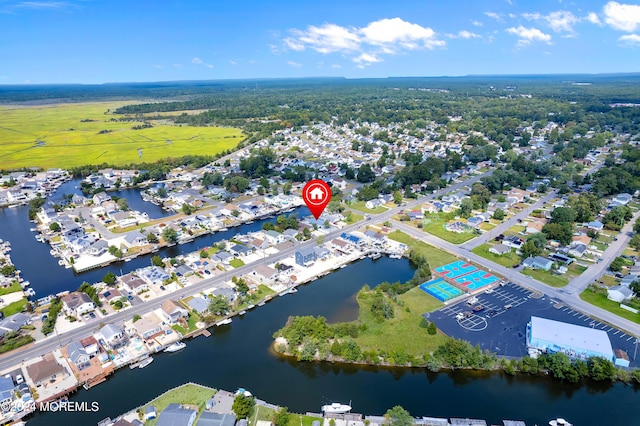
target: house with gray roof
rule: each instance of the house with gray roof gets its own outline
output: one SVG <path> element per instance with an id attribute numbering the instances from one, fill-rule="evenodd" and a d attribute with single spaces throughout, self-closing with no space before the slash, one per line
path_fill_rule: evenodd
<path id="1" fill-rule="evenodd" d="M 622 302 L 631 298 L 634 293 L 631 289 L 627 287 L 622 285 L 612 286 L 607 289 L 607 299 L 617 302 Z"/>
<path id="2" fill-rule="evenodd" d="M 9 332 L 17 331 L 24 325 L 31 323 L 31 316 L 21 313 L 17 313 L 12 315 L 11 315 L 1 321 L 0 322 L 0 337 Z"/>
<path id="3" fill-rule="evenodd" d="M 189 409 L 185 409 L 182 405 L 174 403 L 170 403 L 160 414 L 156 423 L 157 426 L 193 426 L 197 415 L 197 411 Z"/>
<path id="4" fill-rule="evenodd" d="M 315 247 L 311 246 L 307 246 L 300 249 L 295 252 L 295 261 L 298 265 L 306 267 L 312 265 L 316 260 L 316 256 Z"/>
<path id="5" fill-rule="evenodd" d="M 236 423 L 236 416 L 232 414 L 226 414 L 216 413 L 205 411 L 200 416 L 195 426 L 234 426 Z"/>
<path id="6" fill-rule="evenodd" d="M 188 301 L 188 306 L 199 314 L 200 314 L 207 311 L 209 306 L 209 302 L 202 297 L 195 297 Z"/>
<path id="7" fill-rule="evenodd" d="M 126 234 L 124 238 L 124 243 L 128 248 L 140 246 L 148 244 L 147 237 L 138 230 L 134 230 Z"/>
<path id="8" fill-rule="evenodd" d="M 227 264 L 234 258 L 231 254 L 225 251 L 221 251 L 211 256 L 211 260 L 222 263 Z"/>
<path id="9" fill-rule="evenodd" d="M 15 386 L 12 377 L 0 377 L 0 404 L 4 404 L 11 401 L 14 393 Z"/>
<path id="10" fill-rule="evenodd" d="M 534 269 L 539 269 L 549 271 L 553 265 L 553 261 L 549 259 L 540 256 L 530 257 L 521 262 L 523 266 Z"/>
<path id="11" fill-rule="evenodd" d="M 90 355 L 89 355 L 80 341 L 73 341 L 66 346 L 67 358 L 80 370 L 84 369 L 90 365 Z"/>
<path id="12" fill-rule="evenodd" d="M 122 346 L 126 341 L 126 336 L 124 332 L 117 326 L 113 324 L 107 324 L 100 329 L 100 331 L 105 341 L 111 348 Z"/>

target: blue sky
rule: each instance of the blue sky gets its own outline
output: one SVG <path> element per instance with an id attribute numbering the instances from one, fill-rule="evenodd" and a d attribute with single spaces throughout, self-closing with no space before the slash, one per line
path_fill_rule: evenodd
<path id="1" fill-rule="evenodd" d="M 24 1 L 0 0 L 0 84 L 49 83 L 81 83 L 324 76 L 366 77 L 494 74 L 640 72 L 640 3 L 620 1 L 428 0 L 326 0 L 322 1 L 306 0 L 200 0 L 184 1 L 110 0 Z"/>

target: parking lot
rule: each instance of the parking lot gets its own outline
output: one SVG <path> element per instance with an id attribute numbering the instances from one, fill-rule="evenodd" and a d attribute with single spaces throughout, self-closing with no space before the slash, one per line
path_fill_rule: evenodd
<path id="1" fill-rule="evenodd" d="M 463 339 L 499 355 L 519 357 L 528 355 L 525 340 L 526 327 L 531 315 L 597 329 L 604 330 L 609 336 L 613 349 L 621 349 L 627 352 L 632 368 L 640 365 L 636 359 L 636 338 L 568 307 L 545 295 L 537 295 L 524 288 L 512 283 L 501 286 L 475 296 L 477 301 L 471 305 L 464 301 L 424 315 L 430 320 L 434 322 L 438 328 L 451 337 Z"/>

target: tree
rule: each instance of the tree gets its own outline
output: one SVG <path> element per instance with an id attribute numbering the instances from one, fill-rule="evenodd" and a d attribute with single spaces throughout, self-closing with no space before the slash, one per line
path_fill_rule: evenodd
<path id="1" fill-rule="evenodd" d="M 152 265 L 164 268 L 165 266 L 165 264 L 162 258 L 158 255 L 154 255 L 151 259 L 151 261 Z"/>
<path id="2" fill-rule="evenodd" d="M 289 195 L 291 194 L 292 186 L 291 182 L 286 182 L 283 186 L 282 188 L 285 195 Z"/>
<path id="3" fill-rule="evenodd" d="M 204 250 L 201 250 L 200 254 L 200 258 L 208 258 L 209 256 L 208 251 L 203 249 Z"/>
<path id="4" fill-rule="evenodd" d="M 504 210 L 498 208 L 494 211 L 493 218 L 494 219 L 499 220 L 503 220 L 505 216 L 505 214 Z"/>
<path id="5" fill-rule="evenodd" d="M 249 290 L 249 286 L 247 285 L 243 279 L 238 279 L 236 283 L 236 290 L 241 294 L 247 294 Z"/>
<path id="6" fill-rule="evenodd" d="M 636 251 L 640 250 L 640 234 L 635 234 L 631 239 L 629 243 L 629 245 L 635 249 Z"/>
<path id="7" fill-rule="evenodd" d="M 622 268 L 626 263 L 624 258 L 620 257 L 616 257 L 611 263 L 609 267 L 610 270 L 615 272 L 619 272 L 623 269 Z"/>
<path id="8" fill-rule="evenodd" d="M 402 193 L 398 190 L 397 190 L 393 192 L 393 196 L 394 202 L 395 204 L 399 205 L 402 203 L 403 199 Z"/>
<path id="9" fill-rule="evenodd" d="M 170 244 L 174 244 L 177 243 L 178 239 L 178 234 L 176 230 L 171 227 L 166 226 L 163 230 L 162 233 L 162 237 L 166 242 Z"/>
<path id="10" fill-rule="evenodd" d="M 459 212 L 460 216 L 465 217 L 465 218 L 470 216 L 474 207 L 474 204 L 472 199 L 470 198 L 466 198 L 461 201 L 460 206 Z"/>
<path id="11" fill-rule="evenodd" d="M 196 210 L 196 208 L 195 207 L 190 205 L 191 204 L 184 203 L 181 208 L 182 211 L 185 215 L 189 215 L 193 214 Z"/>
<path id="12" fill-rule="evenodd" d="M 429 326 L 427 327 L 427 331 L 429 335 L 433 335 L 437 334 L 437 328 L 434 322 L 430 322 Z"/>
<path id="13" fill-rule="evenodd" d="M 115 283 L 117 278 L 115 274 L 111 272 L 107 272 L 102 279 L 102 281 L 108 285 L 113 286 Z"/>
<path id="14" fill-rule="evenodd" d="M 287 407 L 282 407 L 274 413 L 273 417 L 272 422 L 274 426 L 287 426 L 289 422 L 290 414 Z"/>
<path id="15" fill-rule="evenodd" d="M 614 379 L 616 375 L 616 371 L 615 367 L 611 361 L 601 357 L 590 357 L 587 362 L 589 377 L 593 380 L 597 381 L 610 380 Z"/>
<path id="16" fill-rule="evenodd" d="M 53 222 L 49 225 L 49 229 L 54 232 L 60 232 L 61 228 L 59 224 L 57 222 Z"/>
<path id="17" fill-rule="evenodd" d="M 620 230 L 626 221 L 630 219 L 632 215 L 631 209 L 627 206 L 615 206 L 605 215 L 603 220 L 606 228 L 614 230 Z"/>
<path id="18" fill-rule="evenodd" d="M 255 404 L 255 400 L 253 397 L 247 396 L 243 393 L 236 396 L 232 405 L 232 410 L 235 414 L 238 419 L 242 419 L 249 418 L 253 413 L 254 408 Z"/>
<path id="19" fill-rule="evenodd" d="M 414 420 L 411 416 L 409 412 L 402 407 L 398 405 L 386 411 L 384 416 L 385 420 L 385 425 L 390 426 L 414 426 Z"/>
<path id="20" fill-rule="evenodd" d="M 157 244 L 159 241 L 158 237 L 152 232 L 149 232 L 147 235 L 147 241 L 152 244 Z"/>
<path id="21" fill-rule="evenodd" d="M 209 311 L 216 315 L 226 315 L 229 310 L 230 310 L 230 306 L 228 300 L 225 296 L 220 295 L 212 298 L 209 304 Z"/>
<path id="22" fill-rule="evenodd" d="M 162 186 L 158 188 L 156 193 L 159 198 L 166 198 L 167 196 L 167 189 L 163 186 Z"/>
<path id="23" fill-rule="evenodd" d="M 577 214 L 575 210 L 569 207 L 556 207 L 551 213 L 551 223 L 572 223 L 576 220 Z"/>
<path id="24" fill-rule="evenodd" d="M 109 246 L 108 250 L 109 254 L 110 254 L 118 258 L 121 258 L 122 256 L 122 252 L 118 247 L 114 246 Z"/>
<path id="25" fill-rule="evenodd" d="M 548 240 L 555 240 L 559 241 L 563 245 L 569 245 L 572 240 L 572 224 L 568 222 L 562 223 L 548 223 L 543 226 L 542 231 Z"/>
<path id="26" fill-rule="evenodd" d="M 357 181 L 363 183 L 373 182 L 375 179 L 375 174 L 372 169 L 370 164 L 366 163 L 365 163 L 360 166 L 357 176 Z"/>
<path id="27" fill-rule="evenodd" d="M 119 209 L 123 211 L 127 211 L 130 210 L 127 199 L 122 197 L 120 199 L 119 197 L 116 203 L 117 203 Z"/>
<path id="28" fill-rule="evenodd" d="M 525 259 L 529 257 L 534 257 L 540 255 L 542 252 L 542 250 L 536 246 L 536 245 L 533 240 L 529 240 L 524 243 L 520 249 L 521 257 L 523 259 Z"/>
<path id="29" fill-rule="evenodd" d="M 133 321 L 134 323 L 139 320 L 143 318 L 138 314 L 135 314 L 133 317 Z"/>

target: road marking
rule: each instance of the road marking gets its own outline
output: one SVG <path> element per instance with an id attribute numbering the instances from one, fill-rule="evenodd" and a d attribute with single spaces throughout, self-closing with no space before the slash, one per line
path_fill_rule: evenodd
<path id="1" fill-rule="evenodd" d="M 618 334 L 620 332 L 618 329 L 614 334 L 614 336 Z"/>
<path id="2" fill-rule="evenodd" d="M 578 312 L 576 312 L 573 314 L 574 318 L 577 314 L 578 316 Z"/>
<path id="3" fill-rule="evenodd" d="M 581 319 L 585 317 L 586 316 L 582 314 L 582 316 L 581 314 L 579 318 Z"/>
<path id="4" fill-rule="evenodd" d="M 632 337 L 634 336 L 628 336 L 630 337 L 626 340 L 628 341 L 634 338 Z"/>

